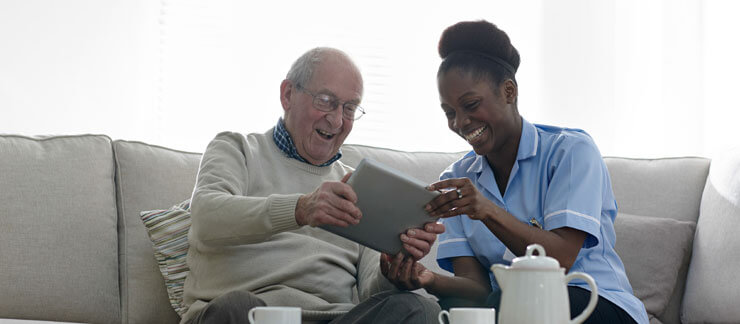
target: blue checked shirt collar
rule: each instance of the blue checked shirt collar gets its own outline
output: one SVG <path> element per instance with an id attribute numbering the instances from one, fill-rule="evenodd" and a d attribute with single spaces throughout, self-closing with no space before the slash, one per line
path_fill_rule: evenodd
<path id="1" fill-rule="evenodd" d="M 273 132 L 273 139 L 278 147 L 282 151 L 289 157 L 305 163 L 310 164 L 309 162 L 299 155 L 290 135 L 285 126 L 282 118 L 279 118 L 276 126 Z M 331 164 L 342 157 L 341 148 L 335 156 L 326 162 L 317 166 L 321 167 L 326 166 Z"/>

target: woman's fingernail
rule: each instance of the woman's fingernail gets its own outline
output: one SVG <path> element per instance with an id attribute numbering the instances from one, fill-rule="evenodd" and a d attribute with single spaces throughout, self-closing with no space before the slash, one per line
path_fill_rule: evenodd
<path id="1" fill-rule="evenodd" d="M 407 235 L 403 234 L 401 235 L 401 239 L 404 243 L 405 242 L 409 240 L 409 237 Z"/>
<path id="2" fill-rule="evenodd" d="M 430 205 L 426 205 L 425 208 L 426 211 L 431 211 L 431 206 Z"/>
<path id="3" fill-rule="evenodd" d="M 416 234 L 415 230 L 409 230 L 408 233 L 409 236 L 415 236 Z"/>

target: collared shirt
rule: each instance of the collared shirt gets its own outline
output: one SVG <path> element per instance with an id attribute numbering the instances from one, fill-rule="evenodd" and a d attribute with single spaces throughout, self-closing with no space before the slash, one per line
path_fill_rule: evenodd
<path id="1" fill-rule="evenodd" d="M 292 140 L 291 136 L 285 127 L 283 120 L 279 118 L 278 122 L 273 132 L 273 139 L 276 144 L 280 150 L 284 152 L 287 156 L 295 159 L 305 163 L 312 164 L 299 155 L 297 150 Z M 330 165 L 337 160 L 341 158 L 342 154 L 340 149 L 335 156 L 323 164 L 317 165 L 321 167 Z"/>
<path id="2" fill-rule="evenodd" d="M 600 295 L 618 305 L 627 312 L 639 323 L 648 323 L 648 318 L 643 303 L 635 297 L 621 261 L 614 249 L 615 240 L 614 221 L 617 214 L 617 205 L 612 192 L 609 174 L 598 149 L 589 135 L 582 130 L 532 124 L 522 118 L 522 131 L 517 156 L 510 174 L 504 196 L 500 193 L 493 172 L 485 156 L 476 155 L 473 150 L 446 169 L 440 179 L 469 177 L 483 195 L 521 221 L 528 224 L 538 224 L 546 230 L 568 227 L 580 230 L 588 235 L 570 271 L 585 272 L 592 276 L 597 284 Z M 452 258 L 463 256 L 474 256 L 489 272 L 492 289 L 500 289 L 490 269 L 493 264 L 511 264 L 514 254 L 481 222 L 462 215 L 442 220 L 447 230 L 439 238 L 437 261 L 441 268 L 452 271 Z M 575 280 L 568 284 L 589 289 L 585 281 Z"/>

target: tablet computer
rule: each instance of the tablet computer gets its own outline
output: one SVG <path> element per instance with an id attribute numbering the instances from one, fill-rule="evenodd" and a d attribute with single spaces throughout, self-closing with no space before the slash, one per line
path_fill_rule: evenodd
<path id="1" fill-rule="evenodd" d="M 424 183 L 388 166 L 371 159 L 363 158 L 347 182 L 353 188 L 358 198 L 357 205 L 363 215 L 358 224 L 345 227 L 330 225 L 323 225 L 319 227 L 378 251 L 394 255 L 404 250 L 399 235 L 411 228 L 422 228 L 425 223 L 437 221 L 424 210 L 424 206 L 440 193 L 436 191 L 429 191 L 425 188 L 428 184 Z"/>

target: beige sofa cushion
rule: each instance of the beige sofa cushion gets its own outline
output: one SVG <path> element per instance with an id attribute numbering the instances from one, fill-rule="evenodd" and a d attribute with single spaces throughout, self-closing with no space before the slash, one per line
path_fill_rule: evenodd
<path id="1" fill-rule="evenodd" d="M 110 139 L 105 136 L 92 135 L 49 137 L 42 139 L 8 135 L 0 137 L 0 318 L 12 318 L 97 323 L 120 323 L 119 309 L 117 219 L 114 183 L 114 167 Z"/>
<path id="2" fill-rule="evenodd" d="M 688 255 L 690 255 L 695 226 L 694 222 L 677 221 L 673 219 L 631 215 L 619 212 L 614 225 L 617 239 L 615 249 L 620 256 L 624 264 L 626 272 L 633 289 L 634 295 L 642 300 L 651 319 L 662 313 L 666 307 L 676 285 L 679 270 L 684 264 L 688 264 Z"/>
<path id="3" fill-rule="evenodd" d="M 170 304 L 165 284 L 157 265 L 151 241 L 140 217 L 140 212 L 150 210 L 165 209 L 190 197 L 194 186 L 200 154 L 184 152 L 138 142 L 122 141 L 114 141 L 113 146 L 118 167 L 116 175 L 120 220 L 121 279 L 123 323 L 175 323 L 179 321 L 179 317 Z"/>
<path id="4" fill-rule="evenodd" d="M 605 161 L 611 176 L 613 190 L 618 204 L 619 211 L 635 215 L 648 215 L 654 217 L 672 218 L 677 220 L 696 222 L 699 216 L 699 209 L 702 193 L 709 169 L 710 159 L 695 157 L 651 159 L 637 159 L 606 157 Z"/>
<path id="5" fill-rule="evenodd" d="M 696 222 L 699 216 L 699 207 L 701 200 L 701 196 L 709 169 L 710 159 L 695 157 L 652 159 L 638 159 L 607 157 L 605 161 L 611 176 L 613 190 L 618 204 L 619 212 L 636 215 L 645 215 L 653 217 L 670 218 L 681 221 L 687 221 Z M 677 280 L 671 298 L 663 313 L 658 315 L 658 319 L 665 323 L 680 323 L 680 307 L 686 281 L 686 275 L 688 267 L 689 254 L 679 270 Z"/>
<path id="6" fill-rule="evenodd" d="M 738 289 L 738 273 L 740 269 L 740 236 L 738 232 L 740 221 L 740 149 L 735 149 L 724 156 L 713 160 L 702 198 L 700 214 L 693 249 L 694 253 L 690 265 L 682 311 L 682 319 L 684 323 L 736 323 L 740 321 L 740 289 Z"/>
<path id="7" fill-rule="evenodd" d="M 363 157 L 369 157 L 384 164 L 388 165 L 414 178 L 427 183 L 437 181 L 441 172 L 455 161 L 464 155 L 468 151 L 462 152 L 445 153 L 437 152 L 407 152 L 362 145 L 351 144 L 342 146 L 343 157 L 341 161 L 353 167 L 357 166 Z"/>

